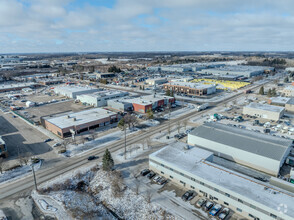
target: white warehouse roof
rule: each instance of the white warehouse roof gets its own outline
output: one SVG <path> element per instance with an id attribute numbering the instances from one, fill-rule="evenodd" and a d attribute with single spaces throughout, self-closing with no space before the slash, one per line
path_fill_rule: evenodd
<path id="1" fill-rule="evenodd" d="M 69 114 L 47 119 L 47 121 L 53 124 L 62 129 L 67 128 L 73 126 L 77 126 L 88 123 L 94 121 L 117 115 L 116 113 L 100 108 L 94 108 L 92 109 L 83 111 Z"/>
<path id="2" fill-rule="evenodd" d="M 149 156 L 150 160 L 154 160 L 175 169 L 200 181 L 209 182 L 211 186 L 232 194 L 233 193 L 237 193 L 239 198 L 243 198 L 250 199 L 253 204 L 257 202 L 261 208 L 264 207 L 268 207 L 274 210 L 281 204 L 287 204 L 288 212 L 283 215 L 294 217 L 294 194 L 273 186 L 267 183 L 261 182 L 249 177 L 205 160 L 211 153 L 208 151 L 194 147 L 188 150 L 183 150 L 183 147 L 178 145 L 176 146 L 168 146 L 163 148 L 158 151 L 153 153 Z"/>
<path id="3" fill-rule="evenodd" d="M 253 102 L 248 105 L 244 107 L 249 108 L 256 109 L 257 111 L 260 110 L 275 112 L 282 112 L 284 109 L 284 107 L 275 106 L 266 104 L 255 103 Z"/>

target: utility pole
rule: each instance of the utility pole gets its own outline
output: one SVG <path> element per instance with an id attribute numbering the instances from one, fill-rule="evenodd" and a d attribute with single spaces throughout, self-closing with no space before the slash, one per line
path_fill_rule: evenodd
<path id="1" fill-rule="evenodd" d="M 169 102 L 169 117 L 168 121 L 169 119 L 168 124 L 168 133 L 170 137 L 170 135 L 171 129 L 170 124 L 171 110 L 170 111 L 171 107 L 171 105 Z"/>
<path id="2" fill-rule="evenodd" d="M 124 122 L 124 152 L 125 150 L 124 155 L 125 161 L 126 159 L 127 150 L 126 145 L 126 132 L 125 119 Z"/>
<path id="3" fill-rule="evenodd" d="M 32 168 L 34 180 L 35 187 L 36 191 L 38 191 L 37 186 L 36 177 L 33 163 L 32 166 L 31 164 Z"/>

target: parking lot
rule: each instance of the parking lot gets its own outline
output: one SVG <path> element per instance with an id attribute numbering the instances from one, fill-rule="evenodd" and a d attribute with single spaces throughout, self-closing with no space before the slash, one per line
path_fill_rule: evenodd
<path id="1" fill-rule="evenodd" d="M 28 152 L 32 153 L 32 155 L 38 155 L 43 154 L 52 150 L 52 147 L 43 141 L 48 138 L 47 136 L 32 127 L 24 121 L 18 117 L 14 118 L 11 113 L 5 114 L 1 112 L 0 115 L 0 123 L 1 125 L 0 130 L 0 134 L 5 142 L 7 147 L 9 156 L 8 155 L 8 160 L 16 159 L 19 153 L 23 153 Z"/>

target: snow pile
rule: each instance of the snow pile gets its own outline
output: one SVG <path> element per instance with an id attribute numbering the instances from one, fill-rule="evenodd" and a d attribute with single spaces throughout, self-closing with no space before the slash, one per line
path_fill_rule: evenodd
<path id="1" fill-rule="evenodd" d="M 159 125 L 161 123 L 159 121 L 151 119 L 152 120 L 148 120 L 140 124 L 143 124 L 147 126 L 152 127 Z"/>
<path id="2" fill-rule="evenodd" d="M 1 174 L 0 175 L 0 184 L 5 182 L 14 180 L 17 178 L 21 178 L 32 173 L 32 168 L 30 164 L 26 165 L 24 165 L 11 170 L 5 171 Z M 35 171 L 41 168 L 42 160 L 38 161 L 40 162 L 34 164 L 34 169 Z"/>
<path id="3" fill-rule="evenodd" d="M 6 216 L 2 210 L 0 208 L 0 220 L 8 220 Z"/>

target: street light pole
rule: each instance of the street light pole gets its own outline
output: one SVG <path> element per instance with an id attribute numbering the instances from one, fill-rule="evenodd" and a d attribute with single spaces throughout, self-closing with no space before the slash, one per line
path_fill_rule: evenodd
<path id="1" fill-rule="evenodd" d="M 125 120 L 124 122 L 124 150 L 125 150 L 124 155 L 125 161 L 126 159 L 127 150 L 126 147 L 126 131 Z"/>
<path id="2" fill-rule="evenodd" d="M 32 166 L 31 164 L 32 168 L 34 180 L 35 187 L 36 191 L 38 191 L 37 186 L 36 177 L 34 167 L 32 163 Z"/>

